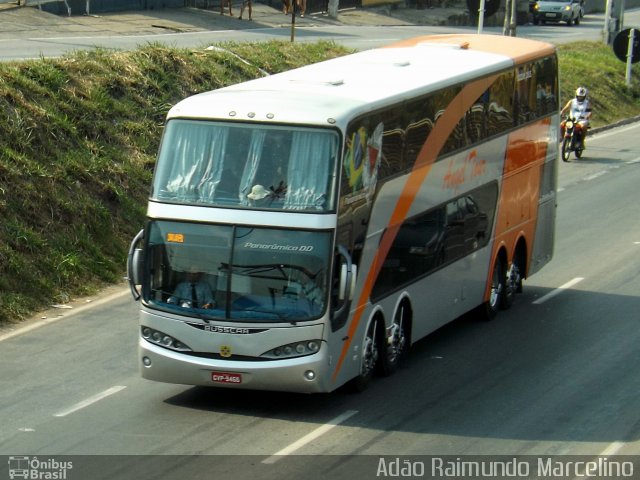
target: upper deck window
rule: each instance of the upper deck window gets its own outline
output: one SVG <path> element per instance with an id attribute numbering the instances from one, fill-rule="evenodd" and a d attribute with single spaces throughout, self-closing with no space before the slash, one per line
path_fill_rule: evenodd
<path id="1" fill-rule="evenodd" d="M 334 130 L 205 121 L 174 119 L 167 123 L 158 157 L 153 186 L 152 200 L 232 208 L 278 209 L 315 212 L 335 210 L 336 160 L 339 138 Z"/>

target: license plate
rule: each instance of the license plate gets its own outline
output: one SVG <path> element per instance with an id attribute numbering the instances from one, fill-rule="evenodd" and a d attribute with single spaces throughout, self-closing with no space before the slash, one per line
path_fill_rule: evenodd
<path id="1" fill-rule="evenodd" d="M 556 16 L 556 14 L 554 13 L 547 13 L 545 14 L 547 18 L 548 17 L 555 18 Z"/>
<path id="2" fill-rule="evenodd" d="M 218 372 L 211 372 L 211 378 L 212 382 L 216 383 L 233 384 L 242 384 L 242 376 L 240 373 Z"/>

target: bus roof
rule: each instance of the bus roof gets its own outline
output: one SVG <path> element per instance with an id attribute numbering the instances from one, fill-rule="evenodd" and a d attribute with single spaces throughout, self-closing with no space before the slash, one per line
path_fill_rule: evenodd
<path id="1" fill-rule="evenodd" d="M 387 48 L 401 48 L 412 47 L 420 45 L 434 45 L 439 44 L 458 45 L 472 51 L 477 51 L 488 52 L 509 57 L 517 64 L 525 63 L 534 59 L 555 53 L 555 47 L 551 44 L 539 41 L 524 39 L 517 37 L 507 37 L 495 35 L 443 34 L 445 35 L 433 35 L 416 37 L 388 45 Z"/>
<path id="2" fill-rule="evenodd" d="M 444 87 L 466 81 L 553 53 L 556 47 L 546 43 L 513 37 L 468 34 L 470 35 L 439 35 L 418 37 L 380 48 L 360 52 L 226 87 L 190 97 L 180 102 L 170 110 L 168 117 L 255 121 L 271 123 L 286 123 L 327 126 L 333 124 L 342 125 L 355 115 L 376 109 L 403 99 L 429 93 Z"/>

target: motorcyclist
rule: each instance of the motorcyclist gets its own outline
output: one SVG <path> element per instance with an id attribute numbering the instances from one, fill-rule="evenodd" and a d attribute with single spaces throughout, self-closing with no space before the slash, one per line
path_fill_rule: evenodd
<path id="1" fill-rule="evenodd" d="M 576 89 L 575 98 L 569 100 L 560 113 L 562 117 L 568 112 L 570 113 L 570 117 L 574 119 L 579 127 L 580 138 L 583 148 L 585 148 L 585 143 L 584 141 L 588 127 L 589 129 L 590 120 L 592 113 L 590 102 L 587 98 L 588 91 L 585 87 L 580 86 Z"/>

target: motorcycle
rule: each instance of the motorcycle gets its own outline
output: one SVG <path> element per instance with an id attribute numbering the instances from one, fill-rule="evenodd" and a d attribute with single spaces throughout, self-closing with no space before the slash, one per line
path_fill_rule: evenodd
<path id="1" fill-rule="evenodd" d="M 581 125 L 577 121 L 575 118 L 568 117 L 561 122 L 561 127 L 562 145 L 561 149 L 563 161 L 568 162 L 572 151 L 577 159 L 581 158 L 584 148 L 584 137 L 586 133 Z"/>

